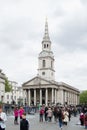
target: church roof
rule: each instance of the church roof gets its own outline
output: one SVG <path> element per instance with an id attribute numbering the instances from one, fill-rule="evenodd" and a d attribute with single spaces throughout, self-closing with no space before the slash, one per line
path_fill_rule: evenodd
<path id="1" fill-rule="evenodd" d="M 63 82 L 58 82 L 54 80 L 47 80 L 39 76 L 37 76 L 28 81 L 24 83 L 23 83 L 22 87 L 24 88 L 25 87 L 33 85 L 32 86 L 38 85 L 42 85 L 42 82 L 40 81 L 45 81 L 44 84 L 45 86 L 45 84 L 49 84 L 54 85 L 60 89 L 61 89 L 61 87 L 65 88 L 64 87 L 66 88 L 80 93 L 79 89 L 76 88 L 70 85 Z M 28 84 L 32 82 L 32 81 L 35 81 L 33 83 L 35 84 Z"/>
<path id="2" fill-rule="evenodd" d="M 39 84 L 41 83 L 41 80 L 45 81 L 45 83 L 52 84 L 54 84 L 58 86 L 58 84 L 55 84 L 57 83 L 50 80 L 47 80 L 39 76 L 37 76 L 28 81 L 22 84 L 24 85 L 22 85 L 23 87 L 30 84 L 27 84 L 32 81 L 36 81 L 34 83 L 38 85 Z"/>

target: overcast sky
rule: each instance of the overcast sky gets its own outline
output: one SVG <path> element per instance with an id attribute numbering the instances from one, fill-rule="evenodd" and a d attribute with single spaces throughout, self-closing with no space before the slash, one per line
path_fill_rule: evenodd
<path id="1" fill-rule="evenodd" d="M 55 66 L 56 74 L 55 72 L 56 80 L 56 81 L 60 82 L 61 81 L 69 84 L 81 90 L 86 89 L 87 89 L 87 0 L 0 0 L 0 67 L 10 80 L 18 82 L 20 84 L 27 81 L 37 75 L 38 63 L 38 54 L 40 53 L 41 49 L 41 44 L 44 33 L 45 18 L 47 17 L 48 19 L 49 29 L 49 33 L 52 44 L 52 51 L 54 52 L 55 60 Z"/>

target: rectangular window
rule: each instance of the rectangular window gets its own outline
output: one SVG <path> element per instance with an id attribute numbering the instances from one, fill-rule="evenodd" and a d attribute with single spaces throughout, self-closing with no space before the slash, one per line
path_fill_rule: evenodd
<path id="1" fill-rule="evenodd" d="M 53 68 L 53 62 L 51 60 L 51 68 Z"/>
<path id="2" fill-rule="evenodd" d="M 43 60 L 43 67 L 47 66 L 46 65 L 45 60 Z"/>
<path id="3" fill-rule="evenodd" d="M 14 96 L 15 101 L 16 100 L 16 96 Z"/>
<path id="4" fill-rule="evenodd" d="M 42 75 L 45 75 L 45 72 L 42 72 Z"/>
<path id="5" fill-rule="evenodd" d="M 7 99 L 9 99 L 9 95 L 7 95 Z"/>

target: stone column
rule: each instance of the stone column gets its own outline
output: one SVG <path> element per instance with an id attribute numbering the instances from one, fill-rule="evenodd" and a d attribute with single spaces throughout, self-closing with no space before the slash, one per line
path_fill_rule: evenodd
<path id="1" fill-rule="evenodd" d="M 48 105 L 48 89 L 46 87 L 46 94 L 45 92 L 46 96 L 45 100 L 46 102 L 45 103 L 47 107 Z"/>
<path id="2" fill-rule="evenodd" d="M 28 90 L 26 90 L 26 102 L 28 105 Z"/>
<path id="3" fill-rule="evenodd" d="M 74 106 L 75 104 L 75 96 L 73 92 L 73 96 Z"/>
<path id="4" fill-rule="evenodd" d="M 75 96 L 75 106 L 77 102 L 76 100 L 77 96 L 76 98 L 76 93 Z"/>
<path id="5" fill-rule="evenodd" d="M 54 89 L 52 87 L 52 104 L 54 101 Z"/>
<path id="6" fill-rule="evenodd" d="M 79 97 L 80 98 L 78 94 L 77 96 L 77 104 L 79 104 L 79 99 L 80 101 Z"/>
<path id="7" fill-rule="evenodd" d="M 56 88 L 55 91 L 55 105 L 57 103 L 56 96 L 57 96 L 56 92 Z"/>
<path id="8" fill-rule="evenodd" d="M 40 89 L 40 105 L 42 105 L 42 89 Z"/>
<path id="9" fill-rule="evenodd" d="M 26 90 L 23 90 L 23 105 L 25 105 L 26 94 Z"/>
<path id="10" fill-rule="evenodd" d="M 28 91 L 28 104 L 30 107 L 31 100 L 30 89 Z"/>
<path id="11" fill-rule="evenodd" d="M 36 107 L 36 89 L 34 89 L 34 104 Z"/>

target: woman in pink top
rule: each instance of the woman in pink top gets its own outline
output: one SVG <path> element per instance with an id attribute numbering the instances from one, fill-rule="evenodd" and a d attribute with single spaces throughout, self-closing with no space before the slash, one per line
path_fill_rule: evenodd
<path id="1" fill-rule="evenodd" d="M 20 107 L 19 111 L 20 119 L 22 119 L 22 116 L 25 111 L 24 111 L 23 107 Z"/>
<path id="2" fill-rule="evenodd" d="M 14 112 L 15 119 L 14 120 L 14 124 L 18 124 L 18 112 L 19 114 L 18 109 L 19 108 L 15 107 Z"/>

